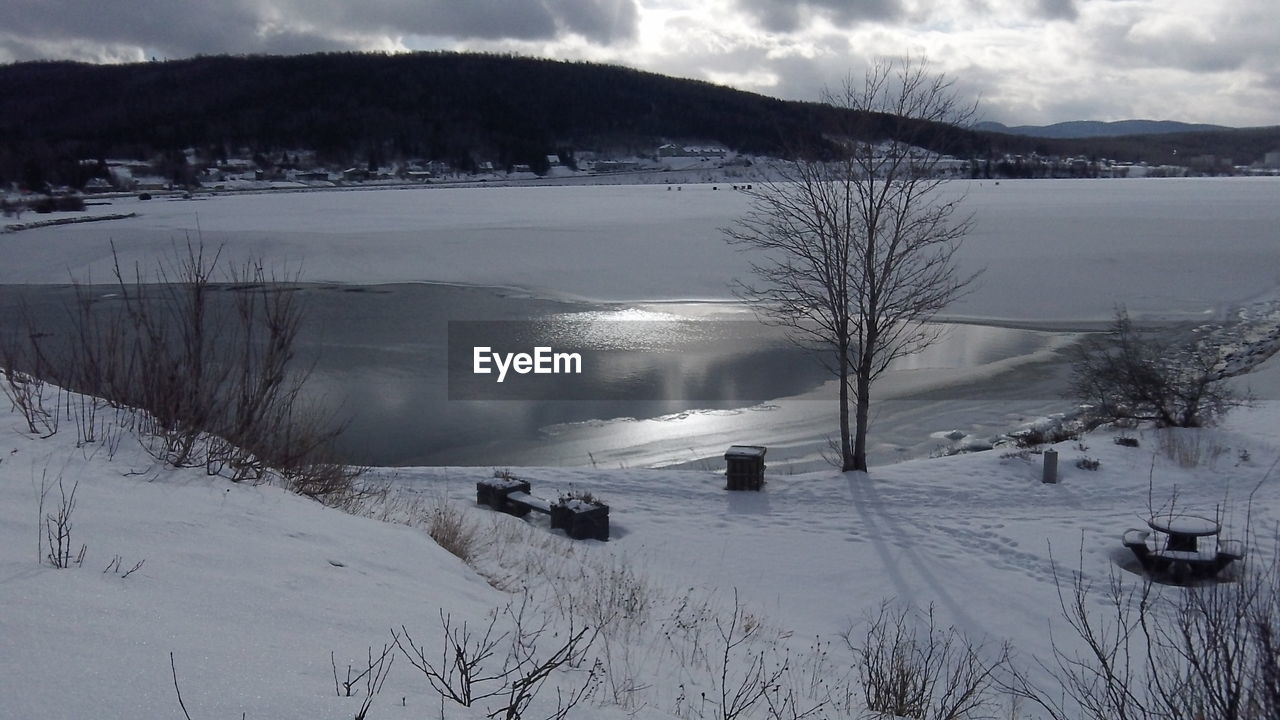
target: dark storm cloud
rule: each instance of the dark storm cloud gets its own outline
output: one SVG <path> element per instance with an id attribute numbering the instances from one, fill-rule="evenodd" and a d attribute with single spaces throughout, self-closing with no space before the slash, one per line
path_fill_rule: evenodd
<path id="1" fill-rule="evenodd" d="M 559 19 L 563 26 L 575 33 L 600 42 L 606 42 L 633 37 L 636 32 L 639 14 L 635 0 L 543 0 L 551 13 Z"/>
<path id="2" fill-rule="evenodd" d="M 176 2 L 172 0 L 116 0 L 108 3 L 71 0 L 6 0 L 0 7 L 0 51 L 20 60 L 35 56 L 78 57 L 102 46 L 133 47 L 144 52 L 176 56 L 223 53 L 274 52 L 388 47 L 407 35 L 494 40 L 546 40 L 572 33 L 601 44 L 634 36 L 639 15 L 634 0 L 363 0 L 220 0 L 216 2 Z"/>
<path id="3" fill-rule="evenodd" d="M 159 2 L 85 3 L 63 0 L 7 0 L 0 8 L 0 28 L 30 44 L 16 45 L 13 50 L 20 52 L 22 47 L 39 47 L 43 44 L 68 43 L 76 50 L 75 44 L 127 44 L 150 48 L 184 48 L 187 54 L 211 53 L 244 36 L 252 37 L 255 23 L 251 13 L 233 3 L 212 3 L 192 9 L 181 3 Z"/>
<path id="4" fill-rule="evenodd" d="M 865 20 L 890 20 L 902 17 L 905 11 L 900 0 L 738 0 L 738 6 L 756 18 L 769 30 L 784 32 L 798 29 L 804 12 L 811 12 L 826 16 L 838 25 L 846 25 Z"/>
<path id="5" fill-rule="evenodd" d="M 434 0 L 376 0 L 362 3 L 345 0 L 276 0 L 277 6 L 287 6 L 298 17 L 315 22 L 321 17 L 330 26 L 378 32 L 396 31 L 411 34 L 494 40 L 504 39 L 527 40 L 551 39 L 567 31 L 601 43 L 631 37 L 635 32 L 638 15 L 635 0 Z"/>
<path id="6" fill-rule="evenodd" d="M 1056 20 L 1076 20 L 1079 14 L 1074 0 L 1036 0 L 1035 7 L 1036 14 L 1042 18 Z"/>

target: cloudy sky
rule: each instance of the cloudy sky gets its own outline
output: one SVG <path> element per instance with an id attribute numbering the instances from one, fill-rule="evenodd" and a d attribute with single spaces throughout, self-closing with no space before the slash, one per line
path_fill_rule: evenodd
<path id="1" fill-rule="evenodd" d="M 612 62 L 672 75 L 702 79 L 783 98 L 811 100 L 850 73 L 857 75 L 877 56 L 921 55 L 955 78 L 965 92 L 980 99 L 982 118 L 1013 124 L 1041 124 L 1074 119 L 1171 119 L 1239 126 L 1280 125 L 1280 2 L 1273 0 L 6 0 L 0 6 L 0 62 L 49 58 L 112 62 L 226 53 L 293 53 L 344 49 L 395 51 L 438 49 L 510 52 L 534 56 Z"/>

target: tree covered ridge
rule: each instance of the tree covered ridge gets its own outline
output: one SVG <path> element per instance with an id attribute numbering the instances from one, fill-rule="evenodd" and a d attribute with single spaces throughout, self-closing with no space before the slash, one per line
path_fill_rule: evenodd
<path id="1" fill-rule="evenodd" d="M 441 160 L 466 170 L 485 160 L 502 166 L 545 163 L 546 155 L 592 150 L 630 154 L 650 153 L 664 138 L 719 144 L 736 151 L 777 156 L 822 155 L 831 149 L 831 129 L 842 127 L 841 110 L 820 104 L 780 100 L 700 81 L 674 78 L 617 66 L 484 54 L 434 52 L 406 54 L 328 53 L 293 56 L 218 56 L 125 65 L 97 65 L 67 62 L 31 62 L 0 66 L 0 182 L 17 181 L 39 169 L 48 179 L 73 184 L 77 161 L 110 157 L 148 159 L 193 147 L 214 160 L 245 148 L 265 155 L 283 150 L 310 149 L 326 163 L 375 163 L 394 158 Z M 1087 153 L 1106 151 L 1110 157 L 1161 162 L 1178 144 L 1166 136 L 1152 148 L 1137 141 L 1051 141 L 951 128 L 936 134 L 939 151 L 981 159 L 1000 152 Z M 1248 145 L 1280 145 L 1280 128 L 1272 138 L 1248 138 Z M 1212 152 L 1214 139 L 1199 136 L 1197 151 Z"/>
<path id="2" fill-rule="evenodd" d="M 490 55 L 435 53 L 396 55 L 338 53 L 285 57 L 205 57 L 170 62 L 104 66 L 61 62 L 26 63 L 0 67 L 0 143 L 10 162 L 0 172 L 15 175 L 14 161 L 47 163 L 58 157 L 146 157 L 191 146 L 217 157 L 244 147 L 263 154 L 285 149 L 312 149 L 329 162 L 351 162 L 388 157 L 415 157 L 447 161 L 464 169 L 480 159 L 503 165 L 528 162 L 568 148 L 611 148 L 652 152 L 659 137 L 696 138 L 746 152 L 780 154 L 786 142 L 820 146 L 821 106 L 780 101 L 695 81 L 680 80 L 618 67 Z"/>

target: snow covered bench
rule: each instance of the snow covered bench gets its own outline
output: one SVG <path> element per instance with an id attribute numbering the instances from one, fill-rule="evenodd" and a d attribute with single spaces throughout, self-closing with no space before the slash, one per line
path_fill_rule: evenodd
<path id="1" fill-rule="evenodd" d="M 491 508 L 498 511 L 522 517 L 528 513 L 530 509 L 528 505 L 517 500 L 511 500 L 510 495 L 517 493 L 529 494 L 531 488 L 530 483 L 514 478 L 496 477 L 492 479 L 479 481 L 477 485 L 477 503 Z"/>
<path id="2" fill-rule="evenodd" d="M 514 516 L 523 517 L 534 511 L 550 516 L 551 529 L 562 529 L 572 539 L 596 539 L 604 541 L 609 540 L 609 507 L 601 503 L 566 496 L 552 502 L 531 494 L 531 486 L 529 482 L 510 477 L 497 477 L 477 482 L 477 503 Z"/>

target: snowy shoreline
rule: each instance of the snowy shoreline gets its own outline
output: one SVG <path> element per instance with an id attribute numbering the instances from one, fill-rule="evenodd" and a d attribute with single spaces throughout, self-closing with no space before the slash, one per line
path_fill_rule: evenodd
<path id="1" fill-rule="evenodd" d="M 39 228 L 113 220 L 121 220 L 136 217 L 136 212 L 101 215 L 78 215 L 71 217 L 56 218 L 22 223 L 9 223 L 0 228 L 0 233 L 9 234 Z"/>

